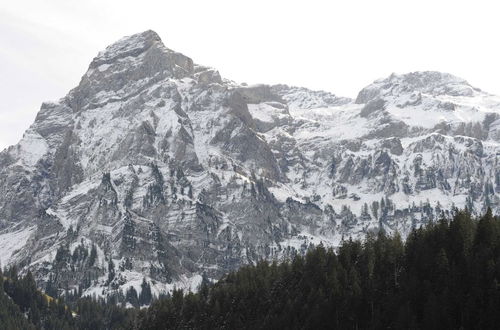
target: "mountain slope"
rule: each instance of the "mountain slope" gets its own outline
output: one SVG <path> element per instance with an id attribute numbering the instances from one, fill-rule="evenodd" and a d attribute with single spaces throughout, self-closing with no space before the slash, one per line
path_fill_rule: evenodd
<path id="1" fill-rule="evenodd" d="M 380 229 L 405 235 L 414 227 L 433 220 L 456 205 L 480 212 L 488 206 L 499 212 L 500 171 L 496 161 L 500 150 L 500 98 L 470 86 L 466 81 L 448 74 L 427 72 L 393 75 L 364 88 L 354 100 L 319 91 L 283 85 L 244 86 L 222 78 L 216 70 L 194 63 L 190 58 L 165 47 L 156 32 L 148 31 L 121 39 L 96 56 L 78 86 L 57 102 L 43 104 L 34 122 L 19 143 L 0 153 L 0 231 L 1 263 L 17 263 L 32 270 L 41 286 L 62 291 L 79 288 L 84 294 L 111 295 L 132 285 L 139 290 L 144 276 L 157 294 L 176 287 L 196 288 L 204 274 L 213 280 L 233 269 L 263 259 L 283 259 L 305 251 L 310 244 L 338 245 L 342 238 L 360 236 Z"/>

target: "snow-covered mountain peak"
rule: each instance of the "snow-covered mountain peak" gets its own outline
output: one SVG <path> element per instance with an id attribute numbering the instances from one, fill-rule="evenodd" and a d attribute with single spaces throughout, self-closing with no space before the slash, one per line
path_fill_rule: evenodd
<path id="1" fill-rule="evenodd" d="M 392 74 L 386 78 L 377 80 L 361 90 L 356 99 L 356 103 L 367 103 L 376 98 L 399 97 L 405 94 L 417 94 L 422 93 L 434 96 L 444 95 L 453 96 L 466 96 L 471 97 L 480 92 L 480 90 L 471 86 L 466 80 L 447 73 L 432 71 L 420 71 L 403 74 Z"/>
<path id="2" fill-rule="evenodd" d="M 486 120 L 491 122 L 500 115 L 500 98 L 482 91 L 472 86 L 465 80 L 450 74 L 432 71 L 426 71 L 403 74 L 393 74 L 386 78 L 377 80 L 360 91 L 354 103 L 366 105 L 361 112 L 363 116 L 372 118 L 379 117 L 398 121 L 409 127 L 414 127 L 418 129 L 435 130 L 441 131 L 443 127 L 453 130 L 466 123 L 474 124 L 481 123 Z"/>
<path id="3" fill-rule="evenodd" d="M 139 91 L 168 78 L 178 79 L 195 76 L 195 67 L 192 59 L 182 54 L 166 48 L 159 37 L 155 32 L 149 30 L 142 33 L 123 38 L 105 49 L 94 58 L 87 71 L 82 78 L 78 87 L 71 91 L 68 100 L 69 106 L 75 111 L 94 108 L 106 103 L 129 99 Z M 198 68 L 196 75 L 200 76 L 200 69 Z"/>
<path id="4" fill-rule="evenodd" d="M 104 63 L 108 63 L 127 56 L 136 56 L 143 52 L 154 45 L 164 47 L 160 37 L 157 33 L 151 30 L 147 30 L 147 31 L 124 37 L 107 47 L 96 56 L 92 62 L 91 67 L 96 67 Z"/>

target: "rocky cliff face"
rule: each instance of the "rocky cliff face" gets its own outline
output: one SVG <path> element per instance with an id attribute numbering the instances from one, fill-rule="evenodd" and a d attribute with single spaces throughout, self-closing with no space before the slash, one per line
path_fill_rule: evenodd
<path id="1" fill-rule="evenodd" d="M 281 259 L 305 251 L 310 244 L 336 245 L 342 238 L 359 237 L 370 231 L 382 230 L 407 234 L 412 228 L 433 220 L 455 207 L 466 207 L 478 213 L 488 206 L 500 212 L 500 99 L 469 85 L 466 81 L 448 74 L 427 72 L 393 75 L 364 88 L 354 100 L 319 91 L 281 85 L 244 86 L 221 78 L 216 70 L 193 63 L 192 59 L 165 47 L 156 33 L 149 31 L 121 39 L 96 56 L 78 86 L 58 102 L 43 104 L 35 121 L 18 144 L 0 152 L 0 256 L 2 264 L 17 263 L 34 271 L 41 286 L 50 290 L 80 289 L 84 294 L 110 295 L 131 285 L 138 288 L 144 276 L 158 293 L 175 287 L 196 287 L 203 275 L 215 279 L 229 271 L 262 258 Z"/>

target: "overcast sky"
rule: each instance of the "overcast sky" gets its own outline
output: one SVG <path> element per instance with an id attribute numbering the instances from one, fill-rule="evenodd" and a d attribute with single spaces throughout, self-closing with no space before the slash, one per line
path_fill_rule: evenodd
<path id="1" fill-rule="evenodd" d="M 283 83 L 330 91 L 338 95 L 354 97 L 361 88 L 378 78 L 388 76 L 391 72 L 402 73 L 419 70 L 435 70 L 449 72 L 466 79 L 472 84 L 494 94 L 500 94 L 500 6 L 494 1 L 425 0 L 413 1 L 398 0 L 292 1 L 255 0 L 251 1 L 190 0 L 136 1 L 52 0 L 12 1 L 2 0 L 0 9 L 0 149 L 17 142 L 33 120 L 42 102 L 61 98 L 72 88 L 76 86 L 97 52 L 123 36 L 150 29 L 158 33 L 167 47 L 190 56 L 195 62 L 217 68 L 223 76 L 239 82 L 256 83 Z"/>

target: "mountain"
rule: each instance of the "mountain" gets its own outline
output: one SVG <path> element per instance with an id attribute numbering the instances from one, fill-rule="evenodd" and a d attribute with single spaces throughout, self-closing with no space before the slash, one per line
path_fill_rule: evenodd
<path id="1" fill-rule="evenodd" d="M 382 78 L 361 90 L 355 101 L 326 92 L 284 85 L 244 85 L 222 78 L 216 69 L 196 64 L 188 57 L 165 47 L 156 32 L 148 31 L 118 40 L 95 57 L 77 87 L 57 102 L 45 103 L 19 143 L 0 152 L 0 260 L 2 265 L 15 264 L 32 271 L 39 285 L 53 294 L 76 289 L 84 295 L 111 296 L 132 286 L 139 290 L 144 277 L 151 285 L 154 295 L 179 287 L 195 289 L 204 278 L 216 280 L 228 272 L 261 259 L 282 260 L 304 252 L 311 245 L 338 246 L 343 238 L 361 238 L 367 233 L 381 230 L 406 236 L 411 229 L 433 221 L 457 207 L 480 213 L 490 206 L 497 215 L 500 211 L 500 165 L 500 97 L 491 95 L 448 73 L 418 72 Z"/>

